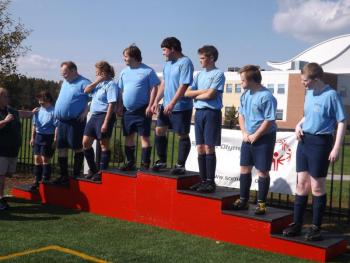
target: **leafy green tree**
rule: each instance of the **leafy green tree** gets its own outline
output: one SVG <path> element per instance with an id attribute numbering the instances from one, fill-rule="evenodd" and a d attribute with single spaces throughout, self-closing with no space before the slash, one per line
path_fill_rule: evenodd
<path id="1" fill-rule="evenodd" d="M 235 106 L 232 105 L 231 107 L 225 107 L 225 111 L 224 126 L 230 128 L 231 128 L 235 127 L 238 123 L 238 111 L 237 111 Z"/>

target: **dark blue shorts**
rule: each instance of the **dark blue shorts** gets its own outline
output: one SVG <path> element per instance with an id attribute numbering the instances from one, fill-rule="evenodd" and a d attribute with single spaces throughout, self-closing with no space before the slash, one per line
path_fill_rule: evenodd
<path id="1" fill-rule="evenodd" d="M 242 142 L 240 156 L 240 166 L 254 166 L 258 170 L 262 172 L 266 172 L 271 170 L 271 166 L 273 157 L 274 150 L 276 139 L 276 132 L 271 132 L 273 133 L 266 134 L 259 138 L 257 141 L 252 144 L 248 142 Z"/>
<path id="2" fill-rule="evenodd" d="M 54 152 L 53 144 L 54 138 L 54 134 L 44 134 L 36 133 L 35 138 L 33 149 L 34 156 L 35 155 L 39 155 L 51 158 L 53 156 Z"/>
<path id="3" fill-rule="evenodd" d="M 304 133 L 302 140 L 298 143 L 296 155 L 296 172 L 303 172 L 307 171 L 311 176 L 317 178 L 326 177 L 328 172 L 329 162 L 328 158 L 333 146 L 333 135 L 313 135 Z"/>
<path id="4" fill-rule="evenodd" d="M 70 120 L 58 121 L 58 137 L 57 148 L 60 149 L 69 148 L 75 150 L 82 149 L 82 141 L 84 130 L 86 124 L 86 120 L 82 122 L 81 122 L 77 119 L 74 119 Z"/>
<path id="5" fill-rule="evenodd" d="M 145 113 L 147 106 L 147 105 L 144 106 L 134 111 L 129 111 L 125 109 L 124 110 L 123 119 L 122 117 L 123 134 L 124 136 L 128 136 L 134 133 L 137 133 L 142 136 L 149 137 L 151 132 L 151 127 L 152 119 L 151 117 L 147 117 Z"/>
<path id="6" fill-rule="evenodd" d="M 192 109 L 188 110 L 180 111 L 173 111 L 170 116 L 165 114 L 164 113 L 164 109 L 163 104 L 160 108 L 157 120 L 157 122 L 156 126 L 159 127 L 167 127 L 172 130 L 176 133 L 180 135 L 182 135 L 189 134 L 190 130 L 191 121 L 192 115 Z"/>
<path id="7" fill-rule="evenodd" d="M 112 115 L 109 121 L 108 125 L 107 132 L 103 133 L 101 132 L 101 128 L 105 119 L 106 113 L 104 112 L 100 112 L 102 113 L 96 113 L 91 115 L 91 117 L 87 123 L 84 131 L 84 135 L 90 137 L 94 138 L 98 140 L 109 138 L 111 137 L 116 119 L 116 117 L 114 113 Z"/>
<path id="8" fill-rule="evenodd" d="M 195 131 L 196 145 L 204 144 L 210 146 L 221 146 L 221 125 L 222 119 L 221 110 L 205 109 L 196 109 L 195 116 Z"/>

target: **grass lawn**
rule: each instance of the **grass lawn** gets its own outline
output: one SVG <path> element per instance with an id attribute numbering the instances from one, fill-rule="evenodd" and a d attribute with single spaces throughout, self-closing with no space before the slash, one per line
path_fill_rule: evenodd
<path id="1" fill-rule="evenodd" d="M 225 262 L 310 262 L 289 257 L 242 247 L 172 231 L 144 225 L 132 223 L 76 211 L 64 209 L 52 206 L 47 206 L 18 199 L 10 199 L 11 210 L 4 212 L 0 212 L 1 239 L 0 252 L 0 257 L 10 254 L 53 245 L 59 246 L 80 252 L 96 258 L 112 262 Z M 76 256 L 57 251 L 46 251 L 6 260 L 3 262 L 88 262 Z"/>

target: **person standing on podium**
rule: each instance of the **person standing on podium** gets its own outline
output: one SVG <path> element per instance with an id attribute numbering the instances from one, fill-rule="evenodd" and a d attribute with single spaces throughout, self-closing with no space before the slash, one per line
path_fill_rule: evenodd
<path id="1" fill-rule="evenodd" d="M 215 181 L 216 159 L 215 146 L 221 146 L 221 134 L 222 116 L 221 109 L 223 105 L 222 102 L 223 90 L 224 92 L 225 74 L 214 65 L 218 58 L 218 51 L 214 46 L 206 45 L 198 49 L 199 60 L 201 65 L 204 70 L 200 71 L 194 78 L 193 82 L 186 92 L 184 96 L 194 99 L 194 106 L 196 110 L 195 115 L 195 134 L 198 156 L 198 163 L 201 180 L 202 181 L 189 188 L 198 192 L 209 193 L 214 192 L 216 188 Z"/>

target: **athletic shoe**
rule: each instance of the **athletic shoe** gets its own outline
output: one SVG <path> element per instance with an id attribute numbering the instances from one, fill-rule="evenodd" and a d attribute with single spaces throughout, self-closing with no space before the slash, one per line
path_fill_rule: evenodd
<path id="1" fill-rule="evenodd" d="M 53 181 L 54 184 L 63 185 L 69 184 L 69 178 L 66 176 L 61 176 L 57 178 Z"/>
<path id="2" fill-rule="evenodd" d="M 240 200 L 242 199 L 237 199 L 234 203 L 232 208 L 234 209 L 232 210 L 248 210 L 249 206 L 248 202 L 246 201 Z"/>
<path id="3" fill-rule="evenodd" d="M 312 225 L 308 230 L 304 237 L 306 241 L 318 241 L 323 240 L 323 238 L 321 234 L 321 228 L 315 225 Z"/>
<path id="4" fill-rule="evenodd" d="M 164 163 L 159 160 L 158 159 L 154 165 L 153 164 L 152 170 L 156 172 L 158 172 L 162 169 L 166 169 L 166 163 Z"/>
<path id="5" fill-rule="evenodd" d="M 263 215 L 265 214 L 267 209 L 266 208 L 266 203 L 264 202 L 258 202 L 254 212 L 257 215 Z"/>
<path id="6" fill-rule="evenodd" d="M 94 172 L 89 169 L 88 172 L 88 174 L 83 178 L 90 180 L 93 178 L 96 173 L 97 173 L 99 172 Z"/>
<path id="7" fill-rule="evenodd" d="M 215 192 L 216 188 L 215 182 L 207 181 L 206 182 L 202 184 L 202 185 L 197 188 L 197 192 L 204 193 L 211 193 Z"/>
<path id="8" fill-rule="evenodd" d="M 119 166 L 119 170 L 122 171 L 135 171 L 136 169 L 136 167 L 134 163 L 130 162 L 123 164 L 120 168 Z"/>
<path id="9" fill-rule="evenodd" d="M 141 163 L 141 165 L 139 169 L 141 171 L 148 171 L 150 167 L 150 164 L 148 163 Z"/>
<path id="10" fill-rule="evenodd" d="M 1 200 L 0 198 L 0 211 L 7 210 L 10 208 L 10 207 L 6 201 L 5 201 L 3 197 Z"/>
<path id="11" fill-rule="evenodd" d="M 205 183 L 206 182 L 201 181 L 189 187 L 189 190 L 196 191 L 197 191 L 197 190 L 201 185 Z"/>
<path id="12" fill-rule="evenodd" d="M 91 179 L 92 181 L 97 182 L 101 182 L 101 173 L 96 173 Z"/>
<path id="13" fill-rule="evenodd" d="M 283 236 L 291 237 L 298 236 L 301 234 L 302 226 L 301 224 L 297 224 L 293 222 L 294 223 L 291 223 L 288 227 L 283 230 Z"/>
<path id="14" fill-rule="evenodd" d="M 177 164 L 176 163 L 175 168 L 172 169 L 171 172 L 172 175 L 182 175 L 186 173 L 185 167 L 186 166 Z"/>

